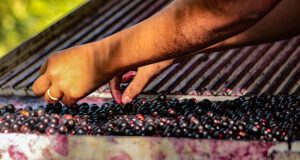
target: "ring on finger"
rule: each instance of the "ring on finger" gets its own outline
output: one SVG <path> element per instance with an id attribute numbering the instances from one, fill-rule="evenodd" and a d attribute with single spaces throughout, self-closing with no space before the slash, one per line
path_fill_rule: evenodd
<path id="1" fill-rule="evenodd" d="M 52 100 L 54 101 L 58 101 L 59 99 L 50 95 L 50 89 L 48 89 L 47 92 L 48 97 Z"/>

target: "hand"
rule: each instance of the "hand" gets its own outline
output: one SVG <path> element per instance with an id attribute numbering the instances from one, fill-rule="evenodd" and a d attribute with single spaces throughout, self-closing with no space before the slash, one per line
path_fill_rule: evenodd
<path id="1" fill-rule="evenodd" d="M 106 73 L 100 66 L 104 66 L 99 57 L 100 56 L 96 57 L 93 46 L 89 44 L 72 48 L 71 48 L 52 55 L 48 59 L 46 63 L 40 68 L 41 76 L 35 81 L 33 85 L 33 89 L 34 93 L 38 96 L 45 95 L 45 100 L 49 103 L 54 103 L 60 100 L 65 104 L 69 105 L 74 103 L 87 95 L 98 88 L 101 85 L 109 81 L 114 75 Z M 57 101 L 50 98 L 47 92 L 49 88 L 50 95 L 58 99 Z"/>
<path id="2" fill-rule="evenodd" d="M 120 104 L 122 103 L 125 104 L 130 102 L 137 96 L 138 96 L 148 83 L 153 78 L 160 73 L 166 68 L 172 64 L 174 60 L 166 60 L 168 61 L 164 61 L 156 63 L 141 67 L 138 68 L 137 72 L 133 71 L 130 71 L 124 74 L 115 77 L 109 82 L 111 93 L 116 102 Z M 122 93 L 120 88 L 120 84 L 123 83 L 127 82 L 132 79 L 133 77 L 133 79 L 125 90 L 123 94 Z"/>

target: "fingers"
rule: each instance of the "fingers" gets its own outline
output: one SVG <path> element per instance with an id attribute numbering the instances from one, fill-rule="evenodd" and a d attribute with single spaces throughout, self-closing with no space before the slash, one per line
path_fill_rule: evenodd
<path id="1" fill-rule="evenodd" d="M 48 64 L 48 61 L 46 61 L 41 67 L 39 73 L 40 71 L 40 75 L 44 74 L 46 72 Z"/>
<path id="2" fill-rule="evenodd" d="M 34 83 L 32 88 L 34 93 L 36 94 L 34 95 L 40 96 L 44 95 L 48 89 L 50 87 L 51 83 L 47 77 L 46 75 L 43 75 L 39 77 Z"/>
<path id="3" fill-rule="evenodd" d="M 62 101 L 65 105 L 70 105 L 75 104 L 78 100 L 77 99 L 73 99 L 67 96 L 63 96 Z"/>
<path id="4" fill-rule="evenodd" d="M 62 100 L 63 103 L 67 105 L 73 104 L 77 101 L 66 96 L 64 96 L 63 92 L 57 87 L 55 85 L 51 85 L 51 83 L 48 79 L 46 75 L 42 75 L 35 81 L 32 88 L 34 93 L 38 96 L 40 96 L 44 95 L 45 101 L 49 103 L 55 103 L 59 101 L 60 100 Z M 52 98 L 56 98 L 59 100 L 54 100 L 50 98 L 47 92 L 49 88 L 49 93 Z"/>
<path id="5" fill-rule="evenodd" d="M 55 103 L 59 101 L 63 96 L 63 92 L 55 85 L 51 85 L 51 86 L 47 92 L 45 94 L 45 100 L 49 103 Z"/>
<path id="6" fill-rule="evenodd" d="M 115 77 L 111 80 L 110 80 L 109 84 L 111 93 L 113 97 L 116 102 L 116 103 L 121 104 L 121 100 L 122 94 L 120 88 L 120 77 Z"/>
<path id="7" fill-rule="evenodd" d="M 122 77 L 121 82 L 124 83 L 129 81 L 133 79 L 135 76 L 137 72 L 135 71 L 130 71 L 122 75 Z"/>
<path id="8" fill-rule="evenodd" d="M 121 100 L 122 96 L 122 92 L 120 88 L 120 84 L 123 83 L 127 82 L 131 80 L 135 77 L 136 73 L 136 71 L 130 71 L 126 73 L 121 76 L 117 76 L 112 79 L 109 83 L 111 93 L 113 97 L 116 102 L 116 103 L 121 104 L 122 102 Z"/>
<path id="9" fill-rule="evenodd" d="M 122 97 L 122 103 L 125 104 L 131 102 L 135 97 L 141 93 L 141 92 L 145 87 L 148 84 L 149 80 L 154 76 L 151 74 L 144 74 L 144 72 L 137 72 L 136 76 L 134 78 L 129 85 L 125 90 Z"/>

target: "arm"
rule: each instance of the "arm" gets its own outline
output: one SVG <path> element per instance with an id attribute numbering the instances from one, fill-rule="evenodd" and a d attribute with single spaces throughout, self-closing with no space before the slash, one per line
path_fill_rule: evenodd
<path id="1" fill-rule="evenodd" d="M 274 9 L 256 24 L 245 31 L 237 35 L 218 43 L 203 50 L 203 52 L 212 52 L 227 49 L 256 44 L 272 42 L 295 36 L 300 34 L 300 29 L 299 31 L 300 23 L 299 19 L 300 13 L 300 0 L 286 0 L 280 2 Z"/>
<path id="2" fill-rule="evenodd" d="M 232 48 L 261 43 L 270 42 L 283 39 L 289 37 L 297 35 L 300 33 L 299 27 L 300 25 L 299 17 L 300 13 L 300 1 L 296 0 L 288 0 L 286 1 L 282 1 L 270 12 L 257 23 L 253 26 L 241 33 L 218 43 L 202 50 L 201 53 L 206 52 L 210 52 L 219 51 Z M 119 87 L 122 82 L 122 77 L 116 77 L 110 81 L 110 86 L 111 92 L 116 102 L 120 103 L 124 103 L 129 102 L 133 99 L 140 94 L 140 93 L 152 78 L 153 78 L 173 63 L 173 60 L 164 61 L 145 66 L 139 67 L 136 74 L 133 79 L 125 90 L 123 95 Z"/>
<path id="3" fill-rule="evenodd" d="M 249 0 L 176 0 L 163 10 L 146 20 L 134 26 L 113 35 L 101 41 L 79 46 L 65 50 L 51 56 L 42 68 L 41 75 L 35 82 L 33 86 L 33 91 L 38 95 L 45 95 L 45 99 L 52 104 L 56 101 L 50 98 L 46 93 L 48 89 L 50 94 L 66 104 L 72 104 L 90 93 L 100 86 L 108 81 L 117 74 L 145 65 L 164 60 L 185 56 L 192 52 L 205 48 L 209 46 L 241 32 L 254 24 L 272 9 L 280 0 L 261 0 L 253 2 Z"/>
<path id="4" fill-rule="evenodd" d="M 130 28 L 105 39 L 95 44 L 99 51 L 101 51 L 100 61 L 105 61 L 110 64 L 112 72 L 119 72 L 160 61 L 184 56 L 207 47 L 239 33 L 254 24 L 274 7 L 278 1 L 272 0 L 262 0 L 254 2 L 247 0 L 233 0 L 229 2 L 225 0 L 177 0 L 168 6 L 163 10 L 145 21 Z M 103 54 L 103 48 L 107 49 Z M 100 64 L 107 66 L 105 63 Z"/>

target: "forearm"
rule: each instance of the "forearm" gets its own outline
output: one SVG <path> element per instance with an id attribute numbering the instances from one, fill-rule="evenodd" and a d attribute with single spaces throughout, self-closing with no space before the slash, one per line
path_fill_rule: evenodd
<path id="1" fill-rule="evenodd" d="M 257 23 L 248 29 L 235 36 L 229 38 L 225 40 L 213 45 L 206 48 L 196 53 L 201 53 L 205 52 L 206 53 L 225 50 L 228 49 L 250 45 L 254 45 L 256 44 L 272 42 L 295 36 L 300 34 L 300 29 L 299 31 L 300 23 L 299 19 L 300 13 L 300 0 L 285 0 L 287 1 L 282 1 L 270 12 Z M 179 62 L 183 60 L 177 60 L 174 62 Z"/>
<path id="2" fill-rule="evenodd" d="M 145 21 L 94 44 L 96 47 L 95 51 L 101 51 L 101 59 L 110 64 L 99 64 L 109 69 L 118 72 L 169 59 L 185 56 L 191 53 L 207 47 L 239 33 L 251 26 L 272 9 L 276 4 L 278 0 L 263 0 L 254 2 L 249 0 L 238 0 L 229 2 L 224 0 L 177 0 L 160 12 Z"/>
<path id="3" fill-rule="evenodd" d="M 280 2 L 273 10 L 264 17 L 256 24 L 245 31 L 237 35 L 227 39 L 214 45 L 202 50 L 202 52 L 212 52 L 227 49 L 257 44 L 264 43 L 272 42 L 284 39 L 293 36 L 299 35 L 300 33 L 299 26 L 300 28 L 300 23 L 299 19 L 300 13 L 300 0 L 286 0 Z"/>

